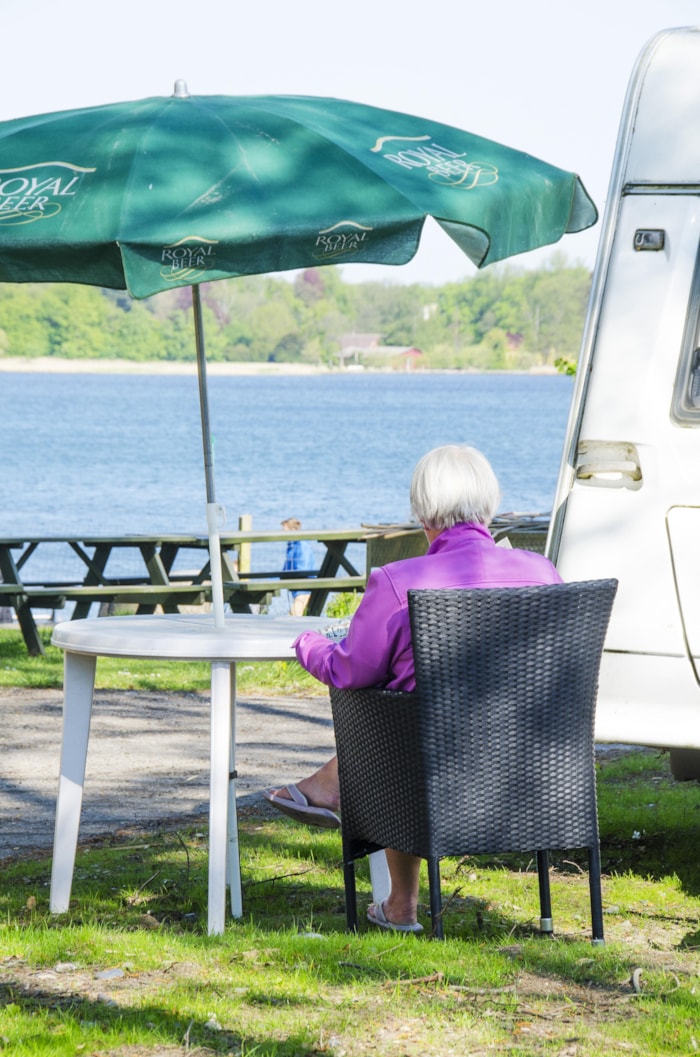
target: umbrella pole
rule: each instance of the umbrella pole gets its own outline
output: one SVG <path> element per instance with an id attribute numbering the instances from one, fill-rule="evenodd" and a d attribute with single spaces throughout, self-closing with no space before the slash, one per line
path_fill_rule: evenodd
<path id="1" fill-rule="evenodd" d="M 206 509 L 212 589 L 212 602 L 216 627 L 224 627 L 224 604 L 220 536 L 220 528 L 225 519 L 223 507 L 216 503 L 208 399 L 206 361 L 200 292 L 198 285 L 192 285 L 192 294 L 198 373 L 203 449 L 207 504 Z"/>

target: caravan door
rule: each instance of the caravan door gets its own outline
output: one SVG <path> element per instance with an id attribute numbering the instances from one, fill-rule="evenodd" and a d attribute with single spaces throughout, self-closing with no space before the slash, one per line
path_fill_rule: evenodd
<path id="1" fill-rule="evenodd" d="M 601 668 L 597 737 L 601 741 L 700 749 L 700 133 L 700 31 L 672 30 L 655 36 L 641 55 L 631 81 L 621 127 L 577 375 L 576 386 L 547 548 L 565 580 L 614 576 L 620 581 Z"/>

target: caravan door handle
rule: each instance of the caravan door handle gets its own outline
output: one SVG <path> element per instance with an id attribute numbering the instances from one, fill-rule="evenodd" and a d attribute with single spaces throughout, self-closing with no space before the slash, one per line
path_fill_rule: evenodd
<path id="1" fill-rule="evenodd" d="M 596 441 L 587 440 L 579 442 L 575 471 L 576 479 L 587 482 L 598 483 L 607 487 L 640 487 L 643 479 L 640 461 L 636 446 L 627 442 Z"/>

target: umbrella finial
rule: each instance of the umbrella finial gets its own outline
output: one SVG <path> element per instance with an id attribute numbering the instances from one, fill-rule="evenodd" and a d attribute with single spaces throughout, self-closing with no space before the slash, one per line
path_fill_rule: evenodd
<path id="1" fill-rule="evenodd" d="M 173 97 L 180 98 L 186 98 L 190 95 L 186 81 L 183 79 L 175 79 Z"/>

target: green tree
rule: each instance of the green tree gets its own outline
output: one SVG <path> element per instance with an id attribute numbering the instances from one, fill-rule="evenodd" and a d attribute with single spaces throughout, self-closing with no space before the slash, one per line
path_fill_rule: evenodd
<path id="1" fill-rule="evenodd" d="M 106 357 L 110 351 L 110 325 L 113 312 L 119 311 L 105 299 L 97 288 L 74 285 L 55 285 L 47 286 L 42 301 L 42 314 L 49 331 L 50 356 L 87 359 Z"/>
<path id="2" fill-rule="evenodd" d="M 357 332 L 376 335 L 380 344 L 418 347 L 432 367 L 484 369 L 521 369 L 562 360 L 573 363 L 578 352 L 591 276 L 583 266 L 569 267 L 563 255 L 555 253 L 544 268 L 527 271 L 509 265 L 497 265 L 466 280 L 437 288 L 428 286 L 345 282 L 338 267 L 311 268 L 289 277 L 251 276 L 204 284 L 200 287 L 207 357 L 212 360 L 280 361 L 337 364 L 342 335 Z M 137 360 L 195 360 L 192 298 L 190 288 L 170 290 L 140 302 L 124 292 L 73 285 L 0 284 L 0 356 L 122 357 Z"/>
<path id="3" fill-rule="evenodd" d="M 33 285 L 9 285 L 0 285 L 0 324 L 6 336 L 3 354 L 14 357 L 43 357 L 51 354 L 50 333 L 42 314 L 42 301 L 44 288 Z"/>
<path id="4" fill-rule="evenodd" d="M 590 288 L 590 275 L 585 267 L 565 268 L 555 261 L 549 268 L 522 276 L 522 285 L 526 306 L 525 312 L 527 344 L 532 351 L 538 354 L 539 362 L 552 364 L 557 356 L 567 355 L 575 358 L 580 344 L 584 317 Z"/>
<path id="5" fill-rule="evenodd" d="M 120 312 L 116 318 L 110 344 L 111 350 L 110 355 L 136 361 L 163 360 L 168 358 L 168 343 L 167 336 L 173 324 L 168 320 L 161 320 L 155 316 L 140 302 L 134 302 L 129 310 Z"/>

